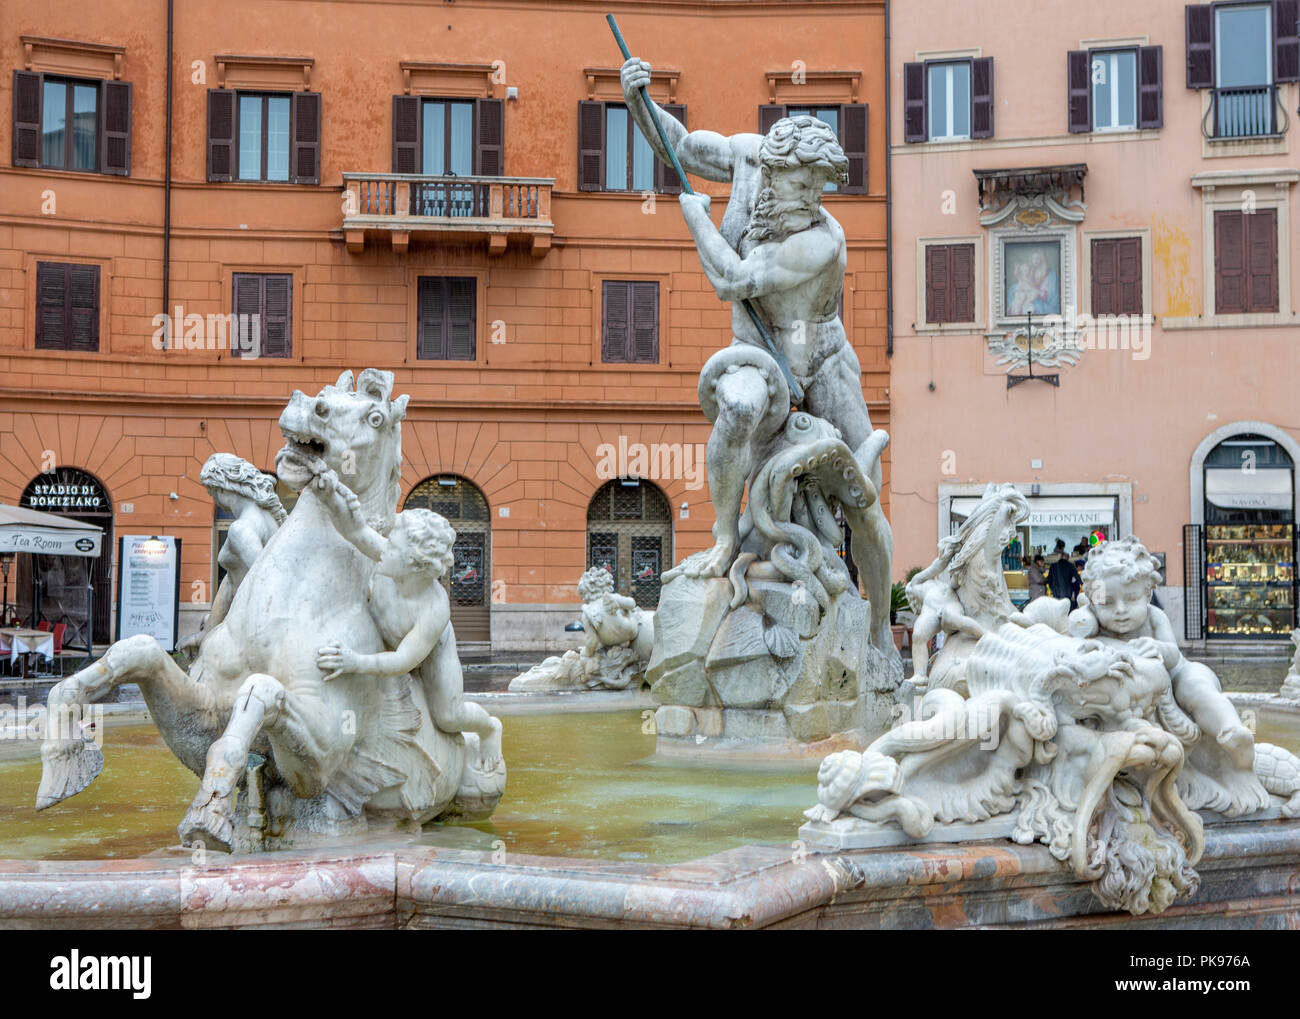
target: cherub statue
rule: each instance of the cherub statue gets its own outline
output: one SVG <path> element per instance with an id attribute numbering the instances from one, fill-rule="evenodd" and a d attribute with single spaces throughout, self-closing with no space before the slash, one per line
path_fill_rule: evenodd
<path id="1" fill-rule="evenodd" d="M 1287 675 L 1279 691 L 1279 695 L 1286 698 L 1300 700 L 1300 627 L 1292 631 L 1291 637 L 1295 650 Z"/>
<path id="2" fill-rule="evenodd" d="M 234 516 L 218 557 L 218 563 L 226 573 L 213 599 L 210 610 L 197 631 L 182 642 L 181 648 L 195 653 L 208 633 L 225 618 L 235 593 L 255 559 L 286 517 L 286 512 L 276 492 L 274 479 L 240 457 L 227 453 L 216 453 L 209 457 L 200 472 L 200 481 L 206 488 L 214 503 Z"/>
<path id="3" fill-rule="evenodd" d="M 480 706 L 464 700 L 460 669 L 446 669 L 437 650 L 449 640 L 454 648 L 449 599 L 439 580 L 452 565 L 455 533 L 444 518 L 430 510 L 413 509 L 400 512 L 387 539 L 367 524 L 358 497 L 328 469 L 317 477 L 316 486 L 337 529 L 347 540 L 378 564 L 370 583 L 369 606 L 386 645 L 394 650 L 368 655 L 360 654 L 338 642 L 319 647 L 317 661 L 328 682 L 344 674 L 384 677 L 418 673 L 433 722 L 442 732 L 478 734 L 480 755 L 477 766 L 489 772 L 501 764 L 501 722 Z"/>
<path id="4" fill-rule="evenodd" d="M 1176 700 L 1200 727 L 1214 738 L 1235 766 L 1250 769 L 1254 754 L 1253 738 L 1222 689 L 1216 674 L 1204 664 L 1187 660 L 1180 652 L 1171 622 L 1161 608 L 1151 604 L 1151 596 L 1159 581 L 1159 570 L 1155 560 L 1133 535 L 1094 546 L 1089 552 L 1082 578 L 1083 586 L 1080 608 L 1070 614 L 1069 632 L 1081 638 L 1106 637 L 1127 642 L 1134 654 L 1161 660 L 1169 674 Z"/>

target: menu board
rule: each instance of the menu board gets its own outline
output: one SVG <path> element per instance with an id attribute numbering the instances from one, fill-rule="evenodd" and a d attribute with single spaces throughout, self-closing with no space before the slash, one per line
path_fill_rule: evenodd
<path id="1" fill-rule="evenodd" d="M 179 538 L 160 536 L 139 536 L 123 535 L 119 543 L 117 602 L 117 640 L 143 633 L 153 637 L 169 652 L 176 648 L 179 606 L 179 570 L 181 542 Z"/>

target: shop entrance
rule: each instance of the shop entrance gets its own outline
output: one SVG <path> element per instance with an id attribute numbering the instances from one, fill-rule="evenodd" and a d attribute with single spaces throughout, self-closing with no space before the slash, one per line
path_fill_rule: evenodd
<path id="1" fill-rule="evenodd" d="M 1224 440 L 1209 453 L 1204 462 L 1205 516 L 1202 577 L 1205 636 L 1212 638 L 1280 639 L 1288 636 L 1296 624 L 1295 465 L 1286 450 L 1265 435 L 1243 434 Z"/>
<path id="2" fill-rule="evenodd" d="M 615 591 L 631 596 L 640 608 L 657 609 L 661 585 L 660 578 L 666 564 L 672 564 L 672 527 L 668 501 L 659 488 L 650 482 L 637 479 L 619 479 L 606 483 L 593 497 L 588 508 L 588 568 L 602 566 L 615 578 Z"/>
<path id="3" fill-rule="evenodd" d="M 490 643 L 491 532 L 488 502 L 478 487 L 465 478 L 453 475 L 441 475 L 426 479 L 415 486 L 405 501 L 404 509 L 418 508 L 432 510 L 445 518 L 455 531 L 454 564 L 442 582 L 449 592 L 451 605 L 451 618 L 458 644 L 485 644 Z"/>

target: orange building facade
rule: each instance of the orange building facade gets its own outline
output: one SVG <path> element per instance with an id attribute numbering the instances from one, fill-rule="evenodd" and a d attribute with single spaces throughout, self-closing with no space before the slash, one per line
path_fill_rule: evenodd
<path id="1" fill-rule="evenodd" d="M 7 5 L 0 154 L 0 502 L 87 516 L 111 532 L 181 538 L 181 634 L 196 627 L 212 596 L 222 523 L 198 475 L 210 453 L 231 451 L 269 472 L 283 440 L 275 424 L 291 390 L 314 393 L 348 369 L 385 368 L 411 400 L 403 431 L 403 501 L 444 511 L 462 537 L 452 578 L 461 640 L 502 650 L 562 646 L 582 570 L 608 561 L 624 590 L 653 605 L 660 571 L 710 542 L 713 519 L 702 460 L 709 427 L 697 404 L 696 375 L 709 354 L 730 342 L 730 311 L 703 278 L 666 172 L 651 166 L 620 115 L 619 54 L 602 15 L 615 12 L 633 52 L 655 65 L 652 97 L 693 128 L 754 132 L 776 107 L 831 119 L 863 173 L 824 203 L 849 238 L 843 312 L 875 426 L 887 428 L 884 3 L 592 2 L 283 2 L 174 0 L 170 116 L 166 2 L 126 0 L 88 7 L 72 0 Z M 94 578 L 99 604 L 109 607 L 112 564 L 105 558 Z M 721 217 L 727 186 L 693 179 Z M 41 609 L 48 617 L 56 593 L 45 583 Z"/>

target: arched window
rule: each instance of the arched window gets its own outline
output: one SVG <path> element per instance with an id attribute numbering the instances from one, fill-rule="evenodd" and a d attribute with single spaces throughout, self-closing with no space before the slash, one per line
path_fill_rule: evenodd
<path id="1" fill-rule="evenodd" d="M 407 497 L 403 509 L 429 509 L 446 518 L 456 532 L 453 567 L 443 582 L 450 594 L 452 623 L 459 643 L 490 643 L 491 533 L 489 504 L 479 488 L 467 479 L 454 475 L 439 475 L 426 479 L 415 486 Z"/>
<path id="2" fill-rule="evenodd" d="M 28 616 L 38 615 L 55 623 L 66 622 L 70 626 L 63 642 L 72 647 L 85 647 L 87 630 L 85 589 L 88 581 L 93 589 L 94 639 L 103 642 L 109 641 L 113 599 L 112 568 L 115 541 L 113 533 L 113 506 L 105 486 L 90 473 L 71 467 L 60 467 L 50 473 L 39 475 L 28 483 L 18 503 L 21 507 L 66 517 L 103 527 L 99 559 L 53 556 L 21 556 L 17 586 L 19 613 Z M 31 606 L 34 579 L 39 593 L 39 607 Z M 40 620 L 31 618 L 32 626 Z"/>
<path id="3" fill-rule="evenodd" d="M 1295 625 L 1296 587 L 1295 481 L 1293 457 L 1278 443 L 1263 435 L 1244 433 L 1221 440 L 1204 459 L 1204 578 L 1205 630 L 1208 637 L 1279 639 L 1289 634 Z"/>
<path id="4" fill-rule="evenodd" d="M 668 500 L 657 486 L 650 482 L 636 479 L 617 479 L 607 483 L 595 493 L 588 507 L 587 543 L 587 567 L 604 566 L 615 578 L 617 592 L 632 596 L 640 607 L 652 609 L 657 608 L 661 584 L 660 575 L 673 561 L 671 515 Z"/>

